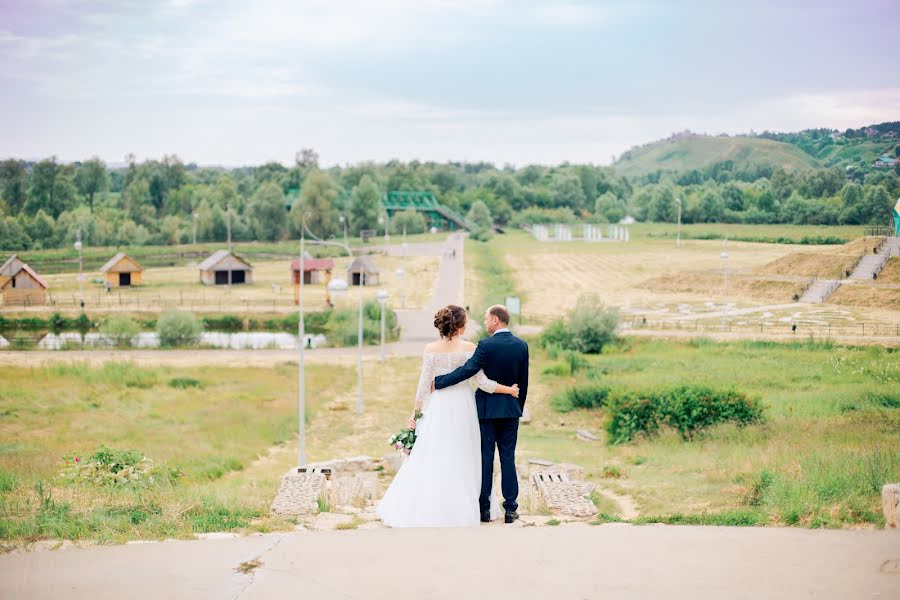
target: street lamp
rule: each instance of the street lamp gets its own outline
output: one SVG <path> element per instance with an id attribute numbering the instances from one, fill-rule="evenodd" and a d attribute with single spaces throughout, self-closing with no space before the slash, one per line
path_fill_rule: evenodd
<path id="1" fill-rule="evenodd" d="M 679 247 L 681 246 L 680 237 L 681 215 L 682 213 L 682 200 L 676 197 L 675 202 L 677 206 L 677 239 L 676 246 Z"/>
<path id="2" fill-rule="evenodd" d="M 348 242 L 348 226 L 346 217 L 343 214 L 339 216 L 339 220 L 343 227 L 344 241 L 345 246 Z"/>
<path id="3" fill-rule="evenodd" d="M 83 247 L 81 239 L 81 227 L 78 228 L 76 241 L 73 247 L 79 252 L 79 273 L 78 277 L 79 287 L 79 297 L 81 310 L 84 311 L 84 304 L 83 283 L 85 278 L 83 272 L 83 260 L 82 249 Z"/>
<path id="4" fill-rule="evenodd" d="M 727 297 L 727 261 L 729 257 L 727 250 L 727 237 L 724 243 L 724 248 L 720 254 L 720 257 L 723 262 L 724 293 L 723 299 L 722 330 L 724 333 L 727 328 L 727 303 L 726 305 Z"/>
<path id="5" fill-rule="evenodd" d="M 381 363 L 384 364 L 385 360 L 385 310 L 386 304 L 390 296 L 386 290 L 382 289 L 375 295 L 380 305 L 381 321 Z"/>

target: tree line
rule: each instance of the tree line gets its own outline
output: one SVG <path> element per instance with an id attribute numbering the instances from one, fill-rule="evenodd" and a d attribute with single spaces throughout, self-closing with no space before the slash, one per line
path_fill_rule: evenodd
<path id="1" fill-rule="evenodd" d="M 380 199 L 388 191 L 431 191 L 441 203 L 477 222 L 485 239 L 489 225 L 505 227 L 544 222 L 617 222 L 628 214 L 640 221 L 675 221 L 677 197 L 683 202 L 683 222 L 834 224 L 886 224 L 900 190 L 900 176 L 892 170 L 870 173 L 861 180 L 849 178 L 841 167 L 795 173 L 776 168 L 750 172 L 727 160 L 702 170 L 626 178 L 610 167 L 566 163 L 555 166 L 498 167 L 489 163 L 386 162 L 319 168 L 316 152 L 304 149 L 289 166 L 275 162 L 232 169 L 186 164 L 174 154 L 138 163 L 130 154 L 124 166 L 111 168 L 98 158 L 66 164 L 53 157 L 33 163 L 11 158 L 0 162 L 0 249 L 16 251 L 67 246 L 73 242 L 79 228 L 85 244 L 97 246 L 164 245 L 197 242 L 224 241 L 228 232 L 226 212 L 230 210 L 233 241 L 273 241 L 298 238 L 303 214 L 310 229 L 323 238 L 342 236 L 344 226 L 354 237 L 362 230 L 384 231 Z M 389 222 L 394 231 L 422 232 L 428 227 L 421 213 L 409 212 L 396 215 Z"/>

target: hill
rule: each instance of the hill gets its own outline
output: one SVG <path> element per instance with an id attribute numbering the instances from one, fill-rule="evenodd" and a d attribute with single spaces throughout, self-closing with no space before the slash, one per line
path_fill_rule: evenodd
<path id="1" fill-rule="evenodd" d="M 795 145 L 789 143 L 752 136 L 709 136 L 681 133 L 666 139 L 635 148 L 623 154 L 614 165 L 619 174 L 634 176 L 646 175 L 657 171 L 682 172 L 693 170 L 704 170 L 726 161 L 731 161 L 743 171 L 769 170 L 780 167 L 788 171 L 814 169 L 822 166 L 819 161 Z"/>

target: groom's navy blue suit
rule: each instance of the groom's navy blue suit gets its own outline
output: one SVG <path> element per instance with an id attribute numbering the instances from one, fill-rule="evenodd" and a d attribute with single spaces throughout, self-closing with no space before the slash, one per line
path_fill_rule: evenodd
<path id="1" fill-rule="evenodd" d="M 482 485 L 479 503 L 482 511 L 489 511 L 493 474 L 494 447 L 498 449 L 501 466 L 501 485 L 504 498 L 503 506 L 508 511 L 517 511 L 518 484 L 515 467 L 515 452 L 519 419 L 522 415 L 527 395 L 529 360 L 527 343 L 506 330 L 480 341 L 471 359 L 449 374 L 437 376 L 434 382 L 436 390 L 449 387 L 474 376 L 479 370 L 483 370 L 487 377 L 501 384 L 508 385 L 519 384 L 519 399 L 505 394 L 489 394 L 478 388 L 475 397 L 481 432 L 482 472 Z"/>

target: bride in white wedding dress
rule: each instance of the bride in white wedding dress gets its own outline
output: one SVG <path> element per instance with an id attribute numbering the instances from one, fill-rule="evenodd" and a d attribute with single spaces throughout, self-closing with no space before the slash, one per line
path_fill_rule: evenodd
<path id="1" fill-rule="evenodd" d="M 436 313 L 434 324 L 441 336 L 440 340 L 427 345 L 424 354 L 422 371 L 416 393 L 415 408 L 423 414 L 417 423 L 411 419 L 410 427 L 417 428 L 417 438 L 412 451 L 402 466 L 375 510 L 385 524 L 392 527 L 453 527 L 476 526 L 480 524 L 479 496 L 481 487 L 481 437 L 473 390 L 467 381 L 441 390 L 431 391 L 435 376 L 449 373 L 465 363 L 474 353 L 475 345 L 460 338 L 465 329 L 467 315 L 462 307 L 449 305 Z M 518 386 L 505 386 L 490 380 L 480 370 L 474 378 L 480 388 L 491 393 L 505 393 L 518 397 Z M 499 506 L 492 494 L 491 501 L 491 521 L 499 516 Z"/>

